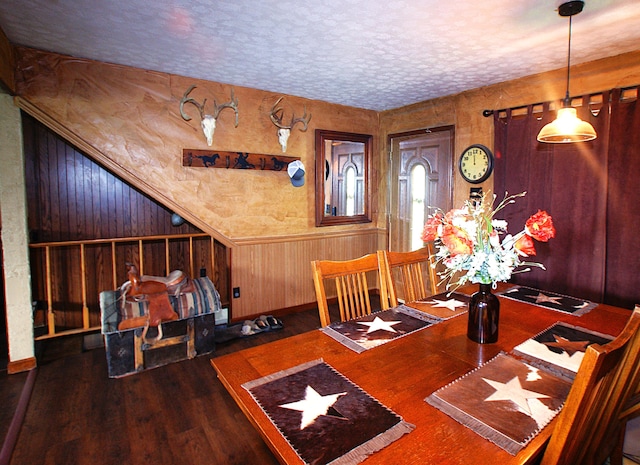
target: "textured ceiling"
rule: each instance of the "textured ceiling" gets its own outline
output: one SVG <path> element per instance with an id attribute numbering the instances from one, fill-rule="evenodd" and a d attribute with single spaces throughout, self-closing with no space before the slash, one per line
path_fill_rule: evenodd
<path id="1" fill-rule="evenodd" d="M 0 5 L 0 26 L 12 43 L 70 55 L 332 102 L 366 109 L 385 110 L 566 66 L 569 20 L 558 15 L 556 8 L 563 1 L 549 0 L 241 0 L 1 0 Z M 640 49 L 640 0 L 587 0 L 584 11 L 572 19 L 571 64 L 575 64 Z"/>

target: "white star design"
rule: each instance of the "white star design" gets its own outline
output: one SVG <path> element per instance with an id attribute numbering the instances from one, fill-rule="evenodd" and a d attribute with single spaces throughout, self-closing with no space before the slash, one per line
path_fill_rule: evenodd
<path id="1" fill-rule="evenodd" d="M 436 299 L 426 302 L 427 303 L 435 307 L 440 307 L 447 308 L 453 311 L 460 307 L 465 307 L 466 305 L 465 303 L 456 299 L 449 299 L 445 301 L 435 300 Z"/>
<path id="2" fill-rule="evenodd" d="M 549 398 L 549 396 L 522 388 L 519 378 L 517 376 L 506 383 L 503 383 L 483 378 L 482 379 L 493 387 L 497 391 L 485 399 L 485 401 L 493 401 L 508 400 L 514 402 L 518 407 L 521 412 L 533 417 L 528 400 L 532 399 Z"/>
<path id="3" fill-rule="evenodd" d="M 563 297 L 554 297 L 548 296 L 540 292 L 536 297 L 536 303 L 546 303 L 544 302 L 553 303 L 559 305 L 561 305 L 559 301 Z"/>
<path id="4" fill-rule="evenodd" d="M 279 407 L 302 412 L 302 416 L 300 430 L 301 430 L 315 422 L 318 417 L 322 415 L 326 415 L 330 407 L 332 407 L 337 401 L 339 397 L 346 394 L 346 392 L 322 396 L 310 386 L 307 386 L 305 390 L 305 398 L 302 400 L 281 405 Z"/>
<path id="5" fill-rule="evenodd" d="M 369 330 L 368 328 L 367 333 L 368 334 L 378 330 L 382 330 L 397 333 L 397 331 L 391 327 L 398 324 L 402 321 L 385 321 L 380 318 L 376 316 L 372 322 L 359 322 L 359 324 L 369 326 Z"/>

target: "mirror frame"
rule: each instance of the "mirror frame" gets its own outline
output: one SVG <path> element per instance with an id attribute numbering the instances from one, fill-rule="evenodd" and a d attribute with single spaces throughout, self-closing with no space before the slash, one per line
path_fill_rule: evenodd
<path id="1" fill-rule="evenodd" d="M 371 163 L 373 135 L 351 133 L 328 130 L 316 129 L 315 135 L 316 153 L 316 227 L 323 226 L 353 224 L 371 222 L 371 194 L 372 190 L 370 180 L 370 167 Z M 325 153 L 324 149 L 326 140 L 364 143 L 364 171 L 363 214 L 350 216 L 327 216 L 324 214 L 325 184 Z"/>

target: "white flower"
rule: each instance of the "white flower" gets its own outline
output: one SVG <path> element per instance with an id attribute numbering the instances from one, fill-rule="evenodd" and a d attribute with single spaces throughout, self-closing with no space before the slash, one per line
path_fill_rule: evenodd
<path id="1" fill-rule="evenodd" d="M 493 219 L 491 223 L 492 223 L 493 228 L 502 231 L 507 231 L 508 224 L 506 220 Z"/>

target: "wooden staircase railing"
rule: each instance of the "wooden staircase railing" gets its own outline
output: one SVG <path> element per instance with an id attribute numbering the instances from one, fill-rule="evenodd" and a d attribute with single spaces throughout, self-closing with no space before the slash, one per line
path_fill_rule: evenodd
<path id="1" fill-rule="evenodd" d="M 34 250 L 42 249 L 44 253 L 44 284 L 46 299 L 46 333 L 35 337 L 37 341 L 61 336 L 94 332 L 101 329 L 100 325 L 91 326 L 90 311 L 87 295 L 88 280 L 95 276 L 88 270 L 86 256 L 86 247 L 97 245 L 110 245 L 111 267 L 111 289 L 116 289 L 122 284 L 118 282 L 118 275 L 116 251 L 116 245 L 120 244 L 137 246 L 137 263 L 140 274 L 145 274 L 145 260 L 144 245 L 153 242 L 164 241 L 165 265 L 166 274 L 171 271 L 171 263 L 170 244 L 174 241 L 181 241 L 188 240 L 188 257 L 183 257 L 189 268 L 183 271 L 188 272 L 191 277 L 195 277 L 194 258 L 194 239 L 198 238 L 209 237 L 209 252 L 211 272 L 215 271 L 215 239 L 205 233 L 190 234 L 163 235 L 105 239 L 84 240 L 38 243 L 33 243 L 28 246 Z M 62 309 L 54 309 L 53 289 L 52 251 L 63 252 L 71 256 L 79 251 L 79 265 L 80 273 L 63 276 L 57 276 L 59 283 L 61 279 L 70 280 L 69 286 L 80 285 L 82 311 L 80 327 L 61 330 L 56 330 L 56 313 L 66 311 Z M 32 276 L 34 266 L 32 262 Z M 121 275 L 126 274 L 124 270 Z"/>

